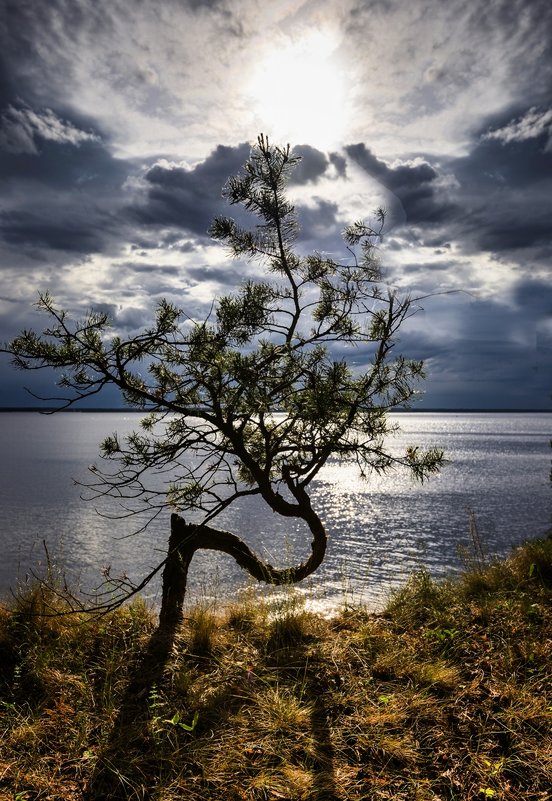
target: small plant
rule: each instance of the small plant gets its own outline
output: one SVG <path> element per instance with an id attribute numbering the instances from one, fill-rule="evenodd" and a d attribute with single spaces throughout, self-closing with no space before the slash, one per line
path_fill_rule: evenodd
<path id="1" fill-rule="evenodd" d="M 190 653 L 197 657 L 207 657 L 211 655 L 214 647 L 214 638 L 218 625 L 217 619 L 213 612 L 206 607 L 200 604 L 193 609 L 190 613 L 187 620 L 191 633 L 189 647 Z"/>
<path id="2" fill-rule="evenodd" d="M 269 612 L 268 603 L 263 599 L 259 598 L 255 588 L 252 586 L 245 590 L 235 602 L 230 603 L 226 611 L 226 623 L 230 628 L 244 633 L 257 631 L 261 631 L 266 626 Z"/>
<path id="3" fill-rule="evenodd" d="M 504 757 L 496 761 L 492 761 L 486 758 L 483 758 L 482 761 L 486 768 L 490 776 L 496 776 L 501 773 L 504 767 L 506 761 Z"/>
<path id="4" fill-rule="evenodd" d="M 163 706 L 163 701 L 156 684 L 154 684 L 150 689 L 148 695 L 148 708 L 153 717 L 158 709 Z"/>
<path id="5" fill-rule="evenodd" d="M 478 525 L 475 510 L 469 509 L 468 517 L 469 546 L 458 546 L 458 554 L 462 560 L 467 570 L 473 573 L 481 573 L 490 565 L 488 551 Z"/>
<path id="6" fill-rule="evenodd" d="M 192 732 L 195 728 L 199 719 L 199 713 L 200 712 L 196 711 L 192 720 L 191 724 L 184 723 L 181 719 L 180 713 L 176 712 L 171 719 L 166 720 L 162 721 L 166 724 L 174 726 L 182 729 L 187 732 Z"/>
<path id="7" fill-rule="evenodd" d="M 196 711 L 192 719 L 191 723 L 187 723 L 183 720 L 180 712 L 178 711 L 169 718 L 164 715 L 164 711 L 168 704 L 168 699 L 163 696 L 155 683 L 150 689 L 148 694 L 147 703 L 150 716 L 150 725 L 156 745 L 162 745 L 166 734 L 174 747 L 177 742 L 173 742 L 170 735 L 172 732 L 180 730 L 189 733 L 193 732 L 199 720 L 199 711 Z"/>
<path id="8" fill-rule="evenodd" d="M 431 629 L 426 632 L 426 636 L 430 637 L 434 637 L 441 642 L 449 640 L 453 640 L 460 632 L 456 629 L 444 628 L 440 628 L 436 629 Z"/>
<path id="9" fill-rule="evenodd" d="M 438 627 L 436 628 L 425 630 L 424 636 L 430 641 L 435 642 L 441 646 L 443 650 L 447 650 L 451 648 L 455 640 L 461 632 L 457 629 L 453 628 L 444 628 Z"/>
<path id="10" fill-rule="evenodd" d="M 269 646 L 272 651 L 276 650 L 296 647 L 308 637 L 309 633 L 312 629 L 312 619 L 308 612 L 303 611 L 295 612 L 292 611 L 275 617 L 271 622 L 269 629 Z"/>
<path id="11" fill-rule="evenodd" d="M 385 613 L 395 621 L 401 625 L 408 627 L 413 625 L 434 624 L 441 619 L 448 613 L 449 601 L 447 594 L 448 589 L 445 583 L 441 584 L 437 583 L 425 568 L 411 576 L 407 584 L 395 592 L 387 605 Z"/>

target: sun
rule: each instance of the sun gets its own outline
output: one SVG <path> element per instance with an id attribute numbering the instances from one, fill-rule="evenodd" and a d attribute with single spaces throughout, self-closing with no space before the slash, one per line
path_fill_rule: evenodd
<path id="1" fill-rule="evenodd" d="M 282 47 L 267 50 L 256 68 L 247 90 L 253 110 L 257 127 L 275 140 L 294 144 L 306 144 L 323 149 L 328 149 L 341 143 L 348 122 L 347 85 L 346 75 L 336 53 L 338 42 L 333 34 L 316 31 Z"/>

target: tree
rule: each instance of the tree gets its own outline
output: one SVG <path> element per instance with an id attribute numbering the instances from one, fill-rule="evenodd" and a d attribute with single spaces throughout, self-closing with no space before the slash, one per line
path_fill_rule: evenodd
<path id="1" fill-rule="evenodd" d="M 408 404 L 423 373 L 423 364 L 395 354 L 396 336 L 403 322 L 417 310 L 414 301 L 382 286 L 377 254 L 385 214 L 378 210 L 376 227 L 357 221 L 343 232 L 349 259 L 341 261 L 320 253 L 303 256 L 297 249 L 298 224 L 295 210 L 286 193 L 287 181 L 298 159 L 288 147 L 275 147 L 261 134 L 242 173 L 229 179 L 222 193 L 231 204 L 242 204 L 257 222 L 247 229 L 227 217 L 216 217 L 209 234 L 227 247 L 233 257 L 257 260 L 266 270 L 265 280 L 247 280 L 236 292 L 218 298 L 208 319 L 196 322 L 165 300 L 158 305 L 153 326 L 129 339 L 108 335 L 110 321 L 104 313 L 91 313 L 82 322 L 72 322 L 66 312 L 57 308 L 49 294 L 42 294 L 37 305 L 49 316 L 50 325 L 41 335 L 26 330 L 7 347 L 17 367 L 28 370 L 49 367 L 64 371 L 58 384 L 70 392 L 61 409 L 97 394 L 108 384 L 118 387 L 127 403 L 145 411 L 140 430 L 122 441 L 115 433 L 101 444 L 101 454 L 116 467 L 95 470 L 90 486 L 94 491 L 149 510 L 151 518 L 172 507 L 170 542 L 166 559 L 136 586 L 121 580 L 113 606 L 138 591 L 164 566 L 161 623 L 171 625 L 180 619 L 189 563 L 197 549 L 223 550 L 256 579 L 273 584 L 298 582 L 316 570 L 326 555 L 327 533 L 311 502 L 309 487 L 329 459 L 354 460 L 362 476 L 403 464 L 420 480 L 441 468 L 444 454 L 436 449 L 423 452 L 412 446 L 399 458 L 386 447 L 386 436 L 391 430 L 388 411 Z M 301 563 L 281 570 L 260 559 L 239 536 L 210 526 L 217 516 L 239 498 L 258 494 L 270 510 L 285 517 L 302 519 L 312 535 L 310 555 Z M 367 367 L 357 371 L 340 354 L 355 349 Z M 185 522 L 182 514 L 191 514 L 194 522 Z"/>

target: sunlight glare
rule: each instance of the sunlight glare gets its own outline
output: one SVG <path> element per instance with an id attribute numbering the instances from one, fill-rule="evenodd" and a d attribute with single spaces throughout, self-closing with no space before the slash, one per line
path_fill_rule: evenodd
<path id="1" fill-rule="evenodd" d="M 345 73 L 336 56 L 337 40 L 332 34 L 317 31 L 283 48 L 269 50 L 261 61 L 249 86 L 248 94 L 251 98 L 258 128 L 278 142 L 289 142 L 293 145 L 306 144 L 323 149 L 338 145 L 347 121 L 347 85 Z"/>

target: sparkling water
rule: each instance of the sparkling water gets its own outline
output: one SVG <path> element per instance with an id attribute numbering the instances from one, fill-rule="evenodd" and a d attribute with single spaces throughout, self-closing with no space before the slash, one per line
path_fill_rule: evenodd
<path id="1" fill-rule="evenodd" d="M 345 592 L 375 608 L 415 570 L 425 565 L 436 577 L 448 574 L 462 567 L 461 550 L 470 548 L 469 519 L 473 512 L 483 547 L 490 555 L 502 555 L 524 540 L 544 535 L 552 525 L 552 495 L 549 478 L 552 413 L 455 413 L 412 412 L 393 415 L 402 431 L 390 441 L 397 454 L 408 445 L 444 448 L 449 462 L 442 472 L 422 485 L 400 470 L 362 480 L 351 464 L 329 463 L 312 484 L 312 502 L 326 524 L 330 539 L 326 562 L 302 587 L 315 604 L 331 604 Z M 115 503 L 82 501 L 82 488 L 74 482 L 88 480 L 88 466 L 98 460 L 98 442 L 116 430 L 122 435 L 138 427 L 138 413 L 58 413 L 52 416 L 29 412 L 0 413 L 0 438 L 3 456 L 0 465 L 0 549 L 0 591 L 4 596 L 33 570 L 43 570 L 46 553 L 86 590 L 102 582 L 102 569 L 110 566 L 112 576 L 124 573 L 137 582 L 163 559 L 168 541 L 170 511 L 160 516 L 144 531 L 134 535 L 137 519 L 112 519 Z M 303 559 L 310 551 L 310 532 L 298 521 L 280 518 L 255 497 L 238 501 L 216 520 L 216 525 L 244 537 L 250 546 L 279 567 Z M 191 566 L 189 599 L 213 597 L 223 602 L 250 582 L 229 556 L 198 551 Z M 143 594 L 154 603 L 159 595 L 159 581 L 154 581 Z"/>

